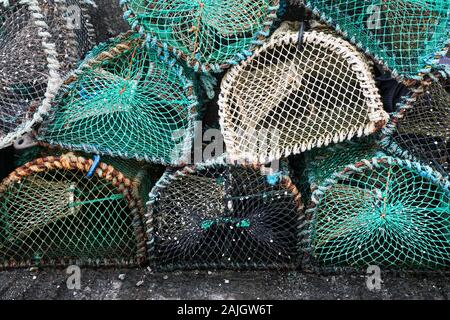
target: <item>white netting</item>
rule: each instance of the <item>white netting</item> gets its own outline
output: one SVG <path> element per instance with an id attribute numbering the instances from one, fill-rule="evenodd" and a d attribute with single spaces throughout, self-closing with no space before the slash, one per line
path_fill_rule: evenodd
<path id="1" fill-rule="evenodd" d="M 221 126 L 227 148 L 232 158 L 254 161 L 267 162 L 285 155 L 294 154 L 334 142 L 339 142 L 357 136 L 369 135 L 384 125 L 388 115 L 383 111 L 381 99 L 375 84 L 369 64 L 353 45 L 333 34 L 314 31 L 305 32 L 301 49 L 298 45 L 298 31 L 286 22 L 276 32 L 269 41 L 244 62 L 230 70 L 222 82 L 222 91 L 219 99 Z"/>
<path id="2" fill-rule="evenodd" d="M 47 111 L 49 104 L 59 85 L 61 77 L 74 67 L 79 59 L 91 48 L 94 34 L 87 11 L 88 0 L 2 0 L 0 4 L 0 148 L 6 147 L 23 134 L 31 130 L 34 124 L 42 120 L 42 115 Z"/>

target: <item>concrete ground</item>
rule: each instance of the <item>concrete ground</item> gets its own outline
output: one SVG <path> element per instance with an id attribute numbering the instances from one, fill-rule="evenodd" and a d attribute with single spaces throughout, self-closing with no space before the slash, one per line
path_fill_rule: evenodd
<path id="1" fill-rule="evenodd" d="M 158 300 L 197 299 L 226 300 L 247 299 L 258 300 L 273 299 L 277 300 L 306 299 L 365 299 L 423 299 L 442 300 L 450 298 L 450 277 L 441 275 L 382 275 L 383 282 L 379 291 L 371 291 L 367 289 L 365 275 L 349 275 L 323 276 L 293 272 L 262 272 L 200 271 L 161 273 L 153 273 L 145 269 L 81 269 L 81 290 L 69 290 L 66 283 L 68 276 L 64 270 L 43 270 L 33 271 L 27 270 L 0 271 L 0 299 L 19 299 L 114 300 L 143 299 Z"/>

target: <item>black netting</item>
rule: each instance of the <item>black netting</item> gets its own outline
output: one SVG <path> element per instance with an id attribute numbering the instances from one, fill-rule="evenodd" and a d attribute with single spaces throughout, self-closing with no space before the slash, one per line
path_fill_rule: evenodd
<path id="1" fill-rule="evenodd" d="M 166 173 L 151 193 L 148 221 L 150 243 L 149 250 L 153 265 L 158 268 L 284 268 L 294 266 L 297 262 L 297 237 L 300 215 L 299 209 L 301 205 L 300 196 L 288 177 L 280 176 L 264 176 L 259 169 L 234 166 L 219 165 L 194 170 L 187 168 L 174 173 Z"/>

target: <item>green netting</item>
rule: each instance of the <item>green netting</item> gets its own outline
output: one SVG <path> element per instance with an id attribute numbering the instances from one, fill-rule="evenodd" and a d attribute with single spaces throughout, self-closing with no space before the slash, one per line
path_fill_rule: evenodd
<path id="1" fill-rule="evenodd" d="M 0 187 L 0 267 L 12 267 L 32 265 L 66 265 L 71 263 L 95 265 L 131 265 L 143 262 L 145 258 L 145 240 L 141 218 L 144 214 L 143 199 L 139 196 L 141 186 L 148 190 L 148 176 L 144 167 L 141 171 L 138 166 L 127 171 L 136 175 L 128 177 L 113 167 L 101 162 L 90 177 L 89 171 L 94 161 L 70 154 L 56 157 L 39 158 L 17 169 L 3 181 Z M 126 168 L 133 166 L 131 162 L 121 167 Z"/>
<path id="2" fill-rule="evenodd" d="M 439 81 L 424 81 L 415 91 L 413 95 L 402 103 L 398 111 L 393 116 L 390 122 L 384 130 L 384 136 L 380 142 L 386 150 L 400 157 L 420 161 L 432 167 L 447 177 L 450 173 L 450 79 L 445 80 Z"/>
<path id="3" fill-rule="evenodd" d="M 337 172 L 319 186 L 313 194 L 311 207 L 307 212 L 311 218 L 309 234 L 308 249 L 315 265 L 321 267 L 345 267 L 360 268 L 374 265 L 390 269 L 441 269 L 450 267 L 450 183 L 427 167 L 396 158 L 382 157 L 358 162 L 343 169 L 337 168 Z"/>
<path id="4" fill-rule="evenodd" d="M 298 262 L 298 229 L 301 224 L 301 210 L 302 206 L 300 195 L 288 177 L 283 175 L 266 176 L 262 174 L 259 167 L 246 167 L 221 164 L 193 168 L 187 167 L 174 172 L 168 171 L 160 180 L 150 194 L 147 225 L 149 242 L 149 255 L 151 263 L 156 269 L 177 269 L 216 268 L 239 269 L 294 268 Z"/>
<path id="5" fill-rule="evenodd" d="M 375 140 L 371 138 L 365 139 L 357 139 L 353 141 L 348 141 L 325 148 L 316 149 L 307 153 L 306 156 L 307 167 L 306 174 L 308 181 L 316 186 L 321 184 L 334 173 L 343 169 L 348 165 L 353 164 L 363 159 L 370 159 L 374 157 L 378 154 L 378 146 Z"/>
<path id="6" fill-rule="evenodd" d="M 169 65 L 160 59 L 157 52 L 149 47 L 137 34 L 127 34 L 112 40 L 107 44 L 95 49 L 96 55 L 89 54 L 87 60 L 82 63 L 79 70 L 69 77 L 57 96 L 54 104 L 38 135 L 38 140 L 72 150 L 81 150 L 89 152 L 168 164 L 178 164 L 183 163 L 191 148 L 192 138 L 196 117 L 197 97 L 193 89 L 193 82 L 185 77 L 183 70 L 179 65 Z"/>
<path id="7" fill-rule="evenodd" d="M 428 66 L 438 64 L 439 58 L 447 53 L 446 46 L 449 42 L 450 0 L 310 0 L 304 0 L 306 6 L 310 8 L 324 20 L 335 27 L 363 49 L 372 55 L 379 61 L 384 63 L 392 72 L 394 76 L 405 77 L 416 77 L 420 73 L 429 70 Z"/>
<path id="8" fill-rule="evenodd" d="M 120 0 L 126 9 L 125 17 L 131 25 L 142 33 L 146 33 L 153 44 L 174 52 L 189 63 L 196 70 L 219 72 L 228 66 L 246 58 L 256 46 L 261 45 L 264 38 L 268 35 L 279 6 L 279 0 L 158 0 L 154 1 L 140 0 Z"/>

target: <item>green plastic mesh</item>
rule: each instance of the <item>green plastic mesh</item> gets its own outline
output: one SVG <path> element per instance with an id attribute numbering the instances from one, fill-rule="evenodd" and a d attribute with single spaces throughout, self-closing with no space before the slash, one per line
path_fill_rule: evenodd
<path id="1" fill-rule="evenodd" d="M 255 47 L 262 44 L 262 40 L 269 34 L 270 28 L 276 16 L 279 0 L 152 0 L 121 0 L 126 10 L 125 17 L 133 28 L 147 34 L 152 43 L 170 51 L 174 51 L 178 56 L 186 61 L 197 70 L 219 72 L 231 64 L 235 64 L 249 55 Z"/>
<path id="2" fill-rule="evenodd" d="M 428 167 L 424 167 L 417 163 L 386 157 L 357 162 L 330 176 L 331 180 L 322 183 L 313 194 L 311 207 L 307 212 L 311 218 L 308 243 L 311 260 L 316 266 L 333 268 L 340 267 L 361 268 L 374 265 L 390 269 L 404 269 L 417 270 L 442 269 L 450 267 L 450 184 Z"/>
<path id="3" fill-rule="evenodd" d="M 65 86 L 61 89 L 56 98 L 55 103 L 44 122 L 38 136 L 38 140 L 72 150 L 79 150 L 101 154 L 168 164 L 181 164 L 190 151 L 197 110 L 197 97 L 193 89 L 193 82 L 185 77 L 182 68 L 177 65 L 169 65 L 160 59 L 156 51 L 148 47 L 144 41 L 136 34 L 120 36 L 94 50 L 96 55 L 89 54 L 87 60 L 82 63 L 79 70 L 66 80 Z"/>
<path id="4" fill-rule="evenodd" d="M 444 80 L 440 82 L 432 81 L 424 82 L 420 87 L 400 108 L 399 112 L 396 113 L 384 131 L 385 135 L 382 140 L 382 144 L 388 151 L 401 157 L 407 158 L 420 161 L 432 167 L 447 177 L 450 173 L 450 80 Z"/>
<path id="5" fill-rule="evenodd" d="M 274 33 L 270 40 L 255 52 L 251 57 L 229 70 L 222 82 L 219 100 L 221 128 L 227 149 L 233 159 L 244 160 L 263 163 L 332 143 L 369 135 L 380 129 L 387 122 L 388 114 L 384 112 L 380 95 L 375 83 L 371 67 L 363 55 L 351 44 L 332 33 L 313 30 L 305 32 L 300 50 L 298 40 L 298 26 L 292 23 L 286 22 Z"/>
<path id="6" fill-rule="evenodd" d="M 445 0 L 315 0 L 304 0 L 304 3 L 324 20 L 345 34 L 348 38 L 388 67 L 392 72 L 394 76 L 405 77 L 416 77 L 419 73 L 429 69 L 428 65 L 434 65 L 438 63 L 440 57 L 445 55 L 447 51 L 446 46 L 449 42 L 448 30 L 450 18 L 450 1 Z"/>
<path id="7" fill-rule="evenodd" d="M 91 46 L 94 33 L 87 12 L 88 4 L 83 0 L 52 1 L 34 0 L 8 0 L 0 2 L 0 149 L 10 145 L 21 135 L 31 130 L 34 125 L 42 120 L 41 116 L 45 114 L 54 95 L 60 83 L 60 77 L 74 67 L 76 63 Z"/>
<path id="8" fill-rule="evenodd" d="M 307 166 L 306 175 L 310 183 L 314 184 L 313 189 L 322 183 L 334 173 L 343 169 L 348 165 L 353 164 L 363 159 L 370 159 L 379 154 L 378 147 L 376 140 L 371 138 L 365 138 L 348 141 L 325 148 L 316 149 L 311 151 L 306 154 L 306 160 Z"/>
<path id="9" fill-rule="evenodd" d="M 72 263 L 84 265 L 133 265 L 145 261 L 145 238 L 141 219 L 144 213 L 143 203 L 138 189 L 147 182 L 146 172 L 133 168 L 137 175 L 128 177 L 111 166 L 101 162 L 90 178 L 88 173 L 94 161 L 68 154 L 60 157 L 39 158 L 17 169 L 4 180 L 0 186 L 0 267 L 14 267 L 32 265 L 66 265 Z"/>
<path id="10" fill-rule="evenodd" d="M 213 165 L 199 168 L 187 167 L 176 172 L 167 172 L 156 185 L 150 195 L 147 228 L 149 235 L 149 255 L 151 263 L 156 269 L 171 269 L 216 268 L 239 269 L 291 268 L 297 263 L 298 253 L 297 236 L 301 218 L 300 214 L 302 205 L 298 191 L 287 176 L 264 176 L 257 167 L 245 167 L 225 165 Z"/>

